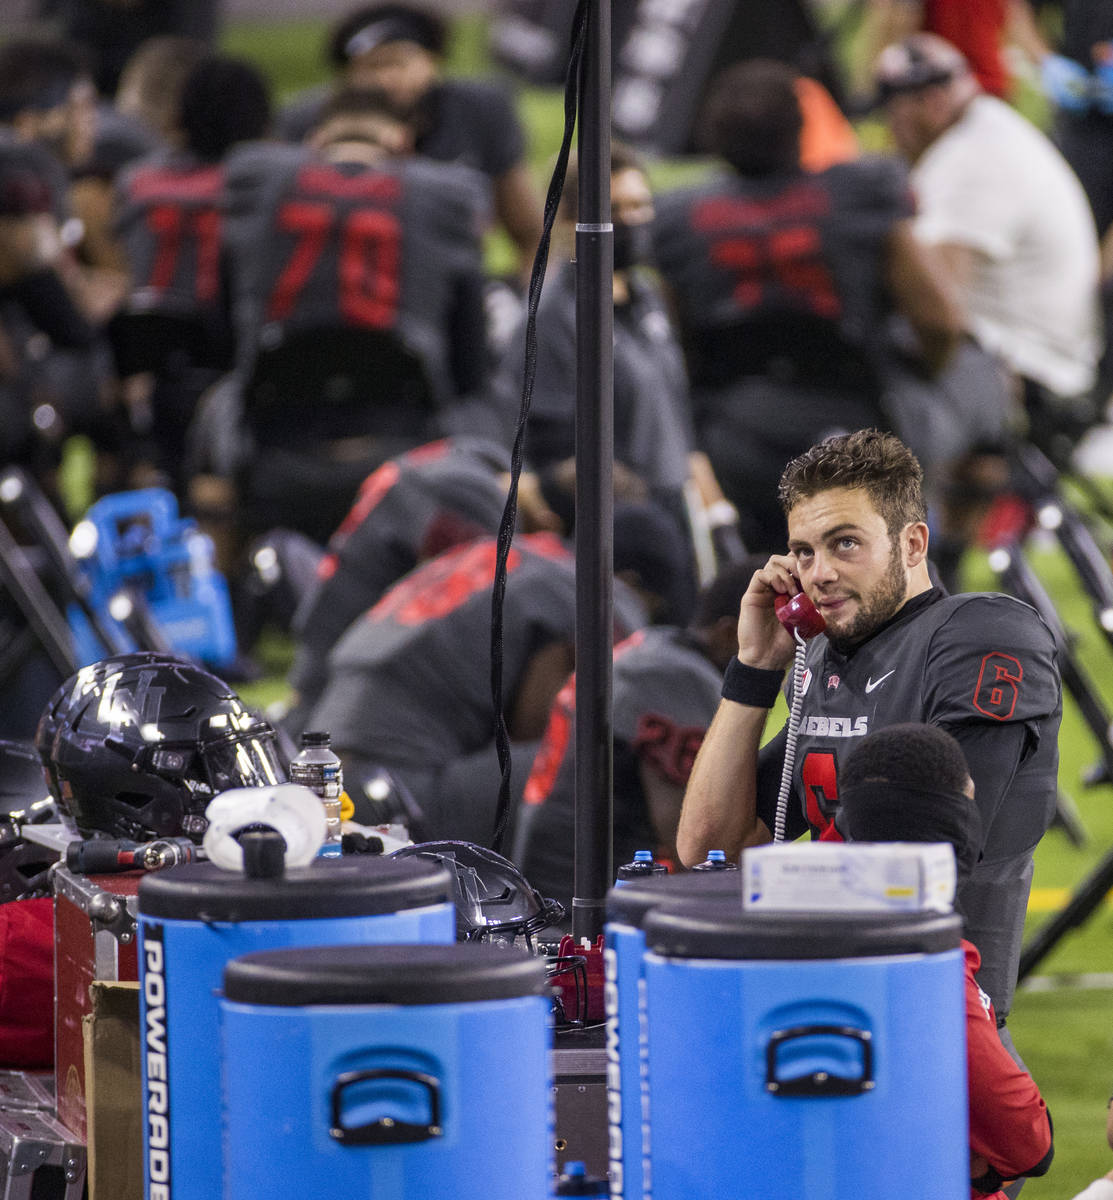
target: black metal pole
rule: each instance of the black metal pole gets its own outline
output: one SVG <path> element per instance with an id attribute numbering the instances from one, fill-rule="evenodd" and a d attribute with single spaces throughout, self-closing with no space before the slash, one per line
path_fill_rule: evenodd
<path id="1" fill-rule="evenodd" d="M 576 232 L 577 375 L 576 418 L 576 511 L 575 540 L 577 600 L 576 641 L 575 852 L 572 935 L 593 942 L 603 928 L 605 895 L 612 878 L 613 741 L 612 712 L 613 515 L 613 238 L 610 199 L 610 134 L 611 88 L 610 0 L 592 0 L 589 8 L 578 119 L 578 220 Z"/>
<path id="2" fill-rule="evenodd" d="M 0 590 L 6 590 L 19 608 L 43 649 L 59 673 L 65 678 L 77 670 L 78 666 L 72 647 L 71 631 L 65 619 L 39 579 L 23 550 L 4 523 L 0 520 Z"/>

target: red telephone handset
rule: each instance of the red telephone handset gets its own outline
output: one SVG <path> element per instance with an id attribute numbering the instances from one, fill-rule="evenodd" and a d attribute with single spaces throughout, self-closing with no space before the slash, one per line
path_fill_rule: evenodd
<path id="1" fill-rule="evenodd" d="M 807 640 L 825 631 L 825 620 L 811 601 L 803 591 L 791 596 L 780 592 L 774 598 L 774 606 L 777 617 L 790 633 L 798 630 L 802 638 Z"/>

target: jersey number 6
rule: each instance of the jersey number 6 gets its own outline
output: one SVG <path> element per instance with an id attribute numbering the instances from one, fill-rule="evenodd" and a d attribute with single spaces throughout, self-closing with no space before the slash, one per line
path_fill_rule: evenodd
<path id="1" fill-rule="evenodd" d="M 972 702 L 977 711 L 996 720 L 1005 721 L 1012 717 L 1019 694 L 1019 686 L 1023 677 L 1023 669 L 1018 659 L 999 652 L 993 652 L 983 657 Z"/>

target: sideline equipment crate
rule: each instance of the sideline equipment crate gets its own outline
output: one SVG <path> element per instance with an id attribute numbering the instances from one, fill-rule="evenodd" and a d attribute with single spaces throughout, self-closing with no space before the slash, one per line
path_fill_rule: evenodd
<path id="1" fill-rule="evenodd" d="M 166 489 L 150 488 L 108 495 L 96 502 L 71 533 L 70 546 L 90 582 L 90 601 L 105 618 L 119 626 L 122 639 L 131 640 L 112 610 L 118 596 L 143 603 L 170 647 L 216 669 L 230 665 L 236 658 L 236 639 L 228 584 L 215 567 L 213 544 L 192 519 L 179 517 L 176 497 Z M 74 605 L 68 614 L 81 664 L 99 661 L 106 653 L 85 615 Z"/>

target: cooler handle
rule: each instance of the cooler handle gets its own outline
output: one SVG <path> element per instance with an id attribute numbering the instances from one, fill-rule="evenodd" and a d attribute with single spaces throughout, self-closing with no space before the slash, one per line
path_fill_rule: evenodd
<path id="1" fill-rule="evenodd" d="M 778 1097 L 784 1098 L 859 1095 L 874 1088 L 873 1067 L 872 1036 L 869 1031 L 838 1025 L 807 1025 L 776 1031 L 772 1034 L 766 1049 L 766 1090 Z M 814 1036 L 823 1036 L 845 1038 L 856 1043 L 861 1051 L 862 1067 L 859 1077 L 847 1077 L 820 1070 L 791 1079 L 781 1079 L 778 1074 L 778 1054 L 787 1043 Z"/>
<path id="2" fill-rule="evenodd" d="M 438 1081 L 430 1075 L 412 1070 L 384 1068 L 344 1073 L 337 1077 L 331 1091 L 331 1120 L 330 1137 L 344 1145 L 383 1145 L 413 1143 L 427 1140 L 444 1135 L 440 1120 L 440 1093 Z M 429 1120 L 426 1124 L 403 1121 L 389 1116 L 383 1116 L 365 1125 L 354 1127 L 344 1125 L 342 1115 L 344 1096 L 347 1089 L 366 1081 L 377 1079 L 398 1080 L 417 1084 L 424 1088 L 428 1095 Z"/>

